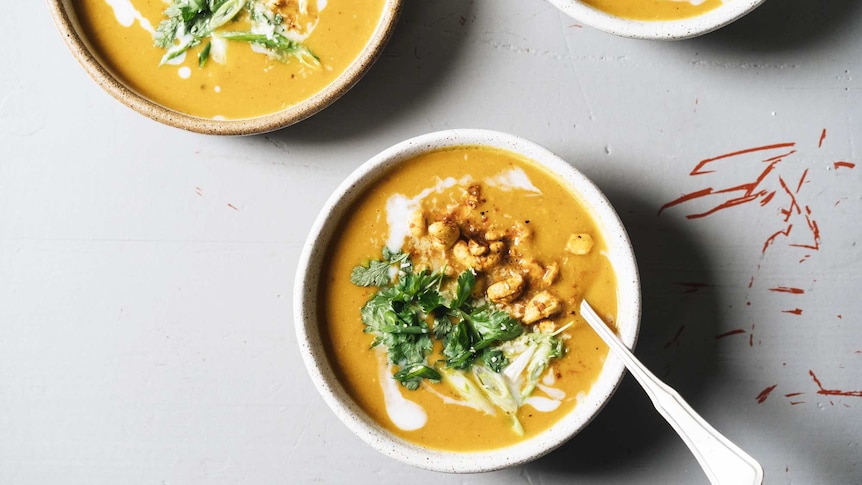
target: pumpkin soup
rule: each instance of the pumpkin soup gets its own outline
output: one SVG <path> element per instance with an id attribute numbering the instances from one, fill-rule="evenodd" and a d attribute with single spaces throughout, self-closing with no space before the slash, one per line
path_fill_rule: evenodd
<path id="1" fill-rule="evenodd" d="M 721 6 L 725 0 L 581 0 L 586 4 L 613 15 L 634 20 L 659 21 L 667 21 L 695 17 Z"/>
<path id="2" fill-rule="evenodd" d="M 385 0 L 71 0 L 90 43 L 105 65 L 130 87 L 146 98 L 176 111 L 203 118 L 244 119 L 271 113 L 296 105 L 321 91 L 347 69 L 369 42 L 383 14 Z"/>
<path id="3" fill-rule="evenodd" d="M 332 366 L 345 389 L 365 412 L 392 433 L 424 446 L 443 450 L 472 451 L 503 447 L 539 434 L 573 409 L 598 377 L 609 350 L 575 310 L 586 297 L 612 323 L 617 311 L 616 278 L 606 254 L 606 243 L 597 225 L 572 192 L 552 174 L 520 155 L 491 147 L 465 146 L 443 149 L 420 155 L 387 173 L 357 200 L 353 209 L 341 223 L 327 258 L 319 287 L 323 337 Z"/>

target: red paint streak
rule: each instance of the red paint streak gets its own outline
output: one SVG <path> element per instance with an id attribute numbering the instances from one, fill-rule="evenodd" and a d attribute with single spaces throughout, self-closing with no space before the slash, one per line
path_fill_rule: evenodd
<path id="1" fill-rule="evenodd" d="M 685 202 L 701 197 L 712 194 L 713 188 L 707 188 L 696 192 L 684 195 L 672 201 L 665 204 L 660 208 L 658 212 L 659 214 L 666 209 Z"/>
<path id="2" fill-rule="evenodd" d="M 795 195 L 798 191 L 792 193 L 785 182 L 783 178 L 779 176 L 778 179 L 780 184 L 782 188 L 790 198 L 790 206 L 784 209 L 781 209 L 781 213 L 785 215 L 784 221 L 788 222 L 790 218 L 794 213 L 801 214 L 800 206 L 796 200 Z M 801 180 L 805 179 L 803 174 L 803 176 Z"/>
<path id="3" fill-rule="evenodd" d="M 790 244 L 790 246 L 795 247 L 810 249 L 815 251 L 819 251 L 821 238 L 820 235 L 819 227 L 816 221 L 810 218 L 809 215 L 805 215 L 805 220 L 812 235 L 812 244 Z M 807 206 L 805 206 L 807 214 L 810 214 L 810 208 Z"/>
<path id="4" fill-rule="evenodd" d="M 801 315 L 803 312 L 803 310 L 799 308 L 796 308 L 792 310 L 782 310 L 782 313 L 785 313 L 797 315 Z"/>
<path id="5" fill-rule="evenodd" d="M 769 395 L 777 386 L 777 384 L 766 388 L 758 395 L 756 399 L 758 403 L 759 404 L 760 404 L 764 403 L 767 399 Z"/>
<path id="6" fill-rule="evenodd" d="M 840 314 L 838 314 L 837 317 L 839 319 L 843 319 L 843 316 Z"/>
<path id="7" fill-rule="evenodd" d="M 715 157 L 707 159 L 701 161 L 690 174 L 691 176 L 711 173 L 715 171 L 713 170 L 704 171 L 700 169 L 713 162 L 745 154 L 761 151 L 765 151 L 780 148 L 787 148 L 794 147 L 795 143 L 791 142 L 751 148 L 729 153 Z M 765 161 L 770 161 L 781 158 L 795 152 L 793 149 L 792 151 L 784 155 L 783 155 Z"/>
<path id="8" fill-rule="evenodd" d="M 833 165 L 835 169 L 840 169 L 838 168 L 844 167 L 852 169 L 855 168 L 855 163 L 844 161 L 835 161 Z"/>
<path id="9" fill-rule="evenodd" d="M 228 207 L 238 211 L 239 209 L 237 207 L 230 203 L 227 204 Z"/>
<path id="10" fill-rule="evenodd" d="M 824 128 L 821 133 L 818 144 L 818 148 L 822 147 L 823 141 L 825 140 L 826 136 L 826 129 Z"/>
<path id="11" fill-rule="evenodd" d="M 807 176 L 809 169 L 805 169 L 797 185 L 796 191 L 797 195 L 801 189 L 802 185 L 805 183 L 805 179 Z"/>
<path id="12" fill-rule="evenodd" d="M 674 200 L 663 205 L 659 210 L 659 215 L 666 209 L 694 199 L 717 194 L 727 194 L 737 192 L 743 192 L 739 196 L 731 198 L 724 202 L 703 213 L 685 215 L 689 219 L 702 218 L 721 210 L 754 201 L 761 197 L 771 198 L 768 190 L 756 190 L 773 170 L 780 161 L 796 152 L 795 148 L 789 152 L 761 161 L 768 164 L 754 182 L 746 183 L 719 190 L 709 187 L 692 193 L 686 194 Z M 796 143 L 785 143 L 747 149 L 703 160 L 690 172 L 690 176 L 714 173 L 715 170 L 704 170 L 708 164 L 731 157 L 763 150 L 769 150 L 777 148 L 793 147 Z"/>
<path id="13" fill-rule="evenodd" d="M 735 329 L 730 331 L 720 334 L 715 337 L 715 339 L 719 339 L 747 332 L 743 329 Z"/>
<path id="14" fill-rule="evenodd" d="M 683 293 L 692 293 L 706 287 L 709 287 L 710 285 L 706 283 L 692 282 L 676 282 L 675 284 L 685 287 L 686 289 Z"/>
<path id="15" fill-rule="evenodd" d="M 664 348 L 667 348 L 674 344 L 678 345 L 678 342 L 680 337 L 685 329 L 685 325 L 682 325 L 672 339 L 665 344 Z"/>
<path id="16" fill-rule="evenodd" d="M 791 401 L 790 404 L 796 406 L 794 405 L 805 404 L 805 401 Z"/>
<path id="17" fill-rule="evenodd" d="M 774 288 L 770 288 L 769 290 L 775 292 L 780 292 L 796 294 L 803 294 L 804 290 L 799 288 L 787 287 L 778 287 Z"/>
<path id="18" fill-rule="evenodd" d="M 786 397 L 792 397 L 804 394 L 803 392 L 793 392 L 795 393 L 790 393 L 783 395 Z"/>
<path id="19" fill-rule="evenodd" d="M 776 232 L 767 238 L 762 249 L 762 252 L 764 255 L 769 246 L 771 246 L 779 236 L 783 235 L 783 236 L 787 237 L 789 236 L 793 226 L 791 223 L 785 230 L 780 230 Z"/>
<path id="20" fill-rule="evenodd" d="M 749 339 L 749 343 L 750 347 L 753 347 L 753 334 L 751 334 Z"/>
<path id="21" fill-rule="evenodd" d="M 841 396 L 852 397 L 862 397 L 862 391 L 846 391 L 834 389 L 825 389 L 820 381 L 814 373 L 813 370 L 809 370 L 810 375 L 819 389 L 816 393 L 823 395 Z M 833 404 L 831 400 L 829 404 Z"/>
<path id="22" fill-rule="evenodd" d="M 763 198 L 760 203 L 761 207 L 766 205 L 772 200 L 776 193 L 776 191 L 772 191 Z"/>

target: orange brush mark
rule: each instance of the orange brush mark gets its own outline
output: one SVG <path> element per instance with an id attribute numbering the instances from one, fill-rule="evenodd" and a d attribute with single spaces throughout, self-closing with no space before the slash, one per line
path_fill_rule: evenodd
<path id="1" fill-rule="evenodd" d="M 799 308 L 796 308 L 792 310 L 782 310 L 782 313 L 785 313 L 797 315 L 801 315 L 803 312 L 803 310 Z"/>
<path id="2" fill-rule="evenodd" d="M 720 334 L 714 338 L 719 339 L 739 334 L 745 333 L 747 332 L 743 329 L 736 329 Z"/>
<path id="3" fill-rule="evenodd" d="M 228 203 L 227 206 L 232 209 L 238 211 L 239 209 L 237 207 L 230 203 Z"/>
<path id="4" fill-rule="evenodd" d="M 827 131 L 826 130 L 825 128 L 824 128 L 821 133 L 818 144 L 818 148 L 822 147 L 823 141 L 825 140 Z"/>
<path id="5" fill-rule="evenodd" d="M 823 395 L 841 396 L 852 397 L 862 397 L 862 391 L 846 391 L 834 389 L 825 389 L 820 381 L 817 377 L 812 370 L 808 370 L 810 375 L 819 389 L 818 389 L 817 393 Z"/>
<path id="6" fill-rule="evenodd" d="M 844 168 L 848 168 L 852 169 L 855 168 L 855 164 L 851 162 L 841 161 L 837 161 L 833 163 L 834 168 L 837 169 L 844 167 Z"/>
<path id="7" fill-rule="evenodd" d="M 789 393 L 784 395 L 784 396 L 790 398 L 788 397 L 793 397 L 798 396 L 804 394 L 803 392 L 796 392 L 792 393 Z"/>
<path id="8" fill-rule="evenodd" d="M 766 388 L 756 397 L 758 404 L 761 404 L 765 402 L 770 394 L 777 386 L 777 384 Z"/>

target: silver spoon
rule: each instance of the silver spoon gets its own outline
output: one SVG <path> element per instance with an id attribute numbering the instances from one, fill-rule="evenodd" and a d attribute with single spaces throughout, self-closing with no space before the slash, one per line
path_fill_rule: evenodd
<path id="1" fill-rule="evenodd" d="M 690 407 L 677 392 L 654 376 L 629 350 L 607 326 L 584 299 L 580 306 L 583 317 L 612 350 L 622 360 L 629 371 L 642 386 L 659 412 L 671 425 L 691 450 L 712 484 L 731 485 L 753 484 L 760 485 L 763 479 L 762 467 L 757 461 L 717 431 Z"/>

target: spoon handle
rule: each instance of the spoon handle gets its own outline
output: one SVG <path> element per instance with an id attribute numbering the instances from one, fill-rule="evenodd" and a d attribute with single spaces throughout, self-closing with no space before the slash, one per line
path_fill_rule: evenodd
<path id="1" fill-rule="evenodd" d="M 585 299 L 581 305 L 581 313 L 588 323 L 620 358 L 630 372 L 642 386 L 659 412 L 671 425 L 680 436 L 695 456 L 712 484 L 731 484 L 762 484 L 763 472 L 759 463 L 712 427 L 686 403 L 678 393 L 661 381 L 644 366 L 605 324 Z"/>

